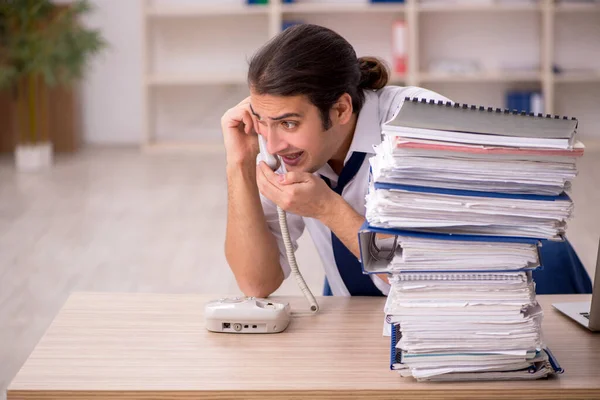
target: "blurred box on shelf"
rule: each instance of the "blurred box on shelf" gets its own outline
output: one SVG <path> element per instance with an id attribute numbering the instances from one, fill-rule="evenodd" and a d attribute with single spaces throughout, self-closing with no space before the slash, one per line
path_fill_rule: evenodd
<path id="1" fill-rule="evenodd" d="M 524 111 L 527 113 L 539 114 L 544 112 L 543 95 L 538 91 L 518 91 L 515 90 L 506 92 L 506 108 L 510 110 Z"/>
<path id="2" fill-rule="evenodd" d="M 394 73 L 400 75 L 407 73 L 407 58 L 408 54 L 407 33 L 407 28 L 404 20 L 395 20 L 392 26 L 392 53 Z"/>
<path id="3" fill-rule="evenodd" d="M 286 29 L 296 25 L 302 24 L 304 23 L 303 21 L 295 20 L 283 20 L 282 23 L 282 31 L 286 30 Z"/>
<path id="4" fill-rule="evenodd" d="M 282 0 L 282 3 L 289 3 L 310 4 L 365 4 L 369 3 L 369 0 Z"/>

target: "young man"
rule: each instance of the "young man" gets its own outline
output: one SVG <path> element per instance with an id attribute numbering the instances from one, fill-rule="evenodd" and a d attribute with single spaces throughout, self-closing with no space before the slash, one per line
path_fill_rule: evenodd
<path id="1" fill-rule="evenodd" d="M 360 266 L 357 233 L 365 218 L 365 197 L 368 187 L 369 159 L 373 154 L 373 146 L 381 142 L 381 124 L 390 119 L 407 96 L 447 101 L 445 97 L 422 88 L 386 86 L 389 75 L 380 61 L 371 57 L 357 57 L 351 45 L 343 38 L 329 29 L 313 25 L 298 25 L 284 31 L 262 48 L 251 60 L 248 77 L 251 95 L 225 113 L 221 121 L 227 155 L 228 215 L 225 253 L 240 288 L 246 296 L 266 297 L 277 289 L 290 272 L 283 244 L 276 207 L 280 206 L 287 214 L 290 236 L 296 249 L 296 241 L 306 228 L 311 235 L 321 258 L 332 295 L 386 295 L 390 287 L 385 277 L 363 275 Z M 265 137 L 269 153 L 279 155 L 284 164 L 275 173 L 263 162 L 256 164 L 258 149 L 257 133 Z M 562 247 L 545 245 L 545 250 L 572 259 L 573 250 L 568 243 Z M 567 269 L 557 266 L 569 277 L 581 275 L 583 268 L 580 263 Z"/>
<path id="2" fill-rule="evenodd" d="M 251 95 L 226 113 L 221 119 L 227 156 L 228 198 L 228 215 L 226 245 L 226 257 L 242 291 L 249 296 L 264 297 L 275 291 L 290 272 L 282 240 L 276 208 L 277 204 L 286 211 L 291 239 L 295 243 L 306 227 L 312 236 L 324 266 L 327 280 L 334 295 L 387 295 L 388 285 L 384 278 L 361 275 L 357 233 L 364 220 L 369 167 L 368 158 L 373 155 L 373 146 L 381 142 L 381 124 L 390 118 L 406 96 L 442 100 L 448 100 L 438 94 L 416 87 L 385 87 L 389 76 L 383 65 L 375 58 L 357 58 L 352 46 L 344 39 L 329 29 L 312 25 L 300 25 L 285 30 L 259 51 L 251 61 L 248 76 Z M 283 165 L 276 173 L 263 162 L 256 165 L 258 146 L 255 131 L 266 138 L 268 151 L 281 157 Z"/>

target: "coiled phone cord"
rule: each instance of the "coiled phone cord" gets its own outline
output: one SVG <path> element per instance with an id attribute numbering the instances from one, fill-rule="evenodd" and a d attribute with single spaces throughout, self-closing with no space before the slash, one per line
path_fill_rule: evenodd
<path id="1" fill-rule="evenodd" d="M 292 272 L 300 289 L 310 304 L 310 309 L 313 313 L 317 313 L 319 309 L 318 303 L 306 283 L 298 268 L 287 224 L 286 212 L 277 205 L 277 209 L 280 227 L 284 243 L 287 258 Z"/>
<path id="2" fill-rule="evenodd" d="M 296 260 L 288 228 L 286 214 L 284 210 L 277 206 L 280 228 L 282 235 L 286 252 L 286 256 L 292 272 L 300 289 L 310 304 L 310 309 L 313 314 L 318 312 L 319 308 L 317 301 L 308 287 L 304 279 L 299 270 Z M 268 153 L 265 138 L 261 135 L 257 135 L 260 151 L 263 157 L 263 161 L 275 172 L 281 165 L 281 160 L 277 157 Z"/>

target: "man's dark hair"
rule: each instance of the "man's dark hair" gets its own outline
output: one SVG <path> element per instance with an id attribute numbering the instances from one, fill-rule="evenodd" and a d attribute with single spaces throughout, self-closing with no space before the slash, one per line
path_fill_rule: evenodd
<path id="1" fill-rule="evenodd" d="M 254 93 L 285 96 L 305 95 L 320 111 L 324 129 L 329 129 L 331 125 L 329 111 L 342 94 L 348 93 L 352 99 L 353 112 L 358 114 L 364 104 L 365 96 L 363 90 L 368 89 L 376 90 L 385 86 L 388 81 L 388 71 L 383 62 L 374 57 L 365 57 L 357 58 L 355 51 L 348 41 L 330 29 L 321 26 L 309 24 L 301 24 L 289 28 L 277 35 L 259 50 L 250 61 L 248 76 L 248 84 Z"/>

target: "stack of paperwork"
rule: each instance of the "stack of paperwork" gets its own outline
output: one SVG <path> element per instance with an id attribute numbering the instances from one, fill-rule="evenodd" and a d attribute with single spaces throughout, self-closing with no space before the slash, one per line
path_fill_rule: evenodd
<path id="1" fill-rule="evenodd" d="M 562 240 L 574 205 L 566 193 L 577 174 L 576 161 L 583 153 L 584 146 L 575 139 L 577 120 L 495 109 L 407 98 L 393 119 L 383 126 L 383 139 L 371 161 L 372 173 L 369 192 L 366 198 L 366 223 L 359 235 L 364 273 L 389 273 L 391 287 L 385 308 L 386 322 L 391 328 L 391 367 L 405 377 L 413 377 L 420 381 L 537 379 L 562 371 L 543 342 L 541 328 L 543 313 L 537 302 L 531 271 L 542 267 L 538 249 L 548 240 Z"/>

